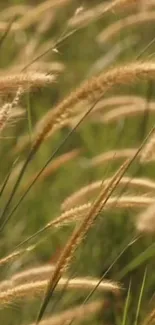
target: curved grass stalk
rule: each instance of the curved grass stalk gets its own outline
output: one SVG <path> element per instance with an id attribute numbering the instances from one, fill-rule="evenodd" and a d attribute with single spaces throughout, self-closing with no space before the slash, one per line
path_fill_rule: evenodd
<path id="1" fill-rule="evenodd" d="M 87 82 L 76 91 L 72 93 L 65 99 L 54 108 L 49 114 L 48 120 L 47 120 L 32 144 L 32 147 L 28 156 L 20 173 L 4 209 L 2 212 L 0 219 L 1 221 L 1 230 L 2 230 L 10 216 L 5 217 L 7 211 L 19 185 L 23 175 L 28 165 L 33 158 L 36 153 L 49 132 L 54 131 L 61 122 L 65 119 L 69 117 L 74 106 L 76 104 L 81 100 L 87 99 L 94 94 L 94 95 L 98 94 L 97 99 L 104 94 L 113 87 L 117 85 L 126 84 L 130 83 L 134 81 L 138 78 L 146 80 L 146 78 L 151 80 L 155 78 L 155 63 L 151 62 L 136 62 L 124 67 L 125 66 L 113 69 L 112 69 L 106 73 L 102 74 L 98 77 L 94 78 Z M 87 115 L 92 110 L 93 106 L 86 114 Z M 82 119 L 82 121 L 85 117 L 85 114 Z M 81 121 L 77 124 L 79 125 Z"/>
<path id="2" fill-rule="evenodd" d="M 131 27 L 148 22 L 152 23 L 155 19 L 155 11 L 143 11 L 145 12 L 138 13 L 127 17 L 115 22 L 108 27 L 102 32 L 98 35 L 97 40 L 100 43 L 104 43 L 108 41 L 111 41 L 111 39 L 120 33 L 122 29 L 126 28 L 127 27 Z"/>
<path id="3" fill-rule="evenodd" d="M 15 248 L 16 250 L 28 243 L 31 239 L 32 240 L 46 231 L 52 228 L 53 227 L 55 228 L 64 226 L 68 225 L 72 222 L 76 222 L 83 219 L 86 213 L 88 213 L 88 212 L 92 205 L 92 202 L 87 202 L 87 203 L 77 206 L 66 211 L 61 214 L 61 215 L 50 222 L 49 222 L 43 227 L 29 237 L 27 238 L 23 241 Z M 116 196 L 109 198 L 109 199 L 104 208 L 103 211 L 106 210 L 111 209 L 115 204 L 115 208 L 121 209 L 128 208 L 139 209 L 144 208 L 149 206 L 149 205 L 154 203 L 154 197 L 136 196 L 124 195 L 122 196 Z"/>
<path id="4" fill-rule="evenodd" d="M 103 189 L 98 197 L 86 215 L 83 221 L 79 227 L 75 229 L 75 230 L 68 241 L 64 249 L 61 254 L 54 271 L 49 281 L 45 294 L 37 319 L 36 324 L 38 324 L 42 317 L 50 299 L 63 273 L 69 265 L 74 254 L 76 249 L 79 245 L 84 239 L 89 229 L 92 225 L 96 219 L 101 210 L 102 210 L 115 189 L 119 183 L 124 174 L 138 155 L 142 149 L 148 139 L 154 130 L 153 128 L 148 136 L 143 142 L 133 157 L 125 162 L 119 169 L 114 176 L 108 186 Z"/>
<path id="5" fill-rule="evenodd" d="M 66 199 L 64 201 L 61 206 L 62 210 L 68 210 L 76 206 L 88 201 L 89 199 L 94 197 L 100 190 L 102 186 L 106 186 L 109 181 L 110 183 L 111 178 L 109 178 L 105 180 L 104 181 L 100 180 L 83 187 L 79 190 L 74 193 Z M 128 188 L 131 187 L 143 190 L 155 190 L 155 182 L 149 179 L 125 177 L 123 177 L 120 182 L 119 185 L 128 185 Z"/>
<path id="6" fill-rule="evenodd" d="M 81 305 L 78 307 L 74 307 L 70 309 L 55 315 L 53 315 L 53 317 L 48 318 L 42 321 L 41 321 L 40 325 L 59 325 L 66 324 L 74 318 L 78 321 L 81 320 L 89 318 L 89 317 L 95 313 L 96 313 L 103 309 L 102 308 L 106 307 L 105 303 L 102 301 L 96 301 L 89 303 L 86 305 L 85 306 Z M 35 323 L 34 323 L 30 325 L 35 325 Z"/>
<path id="7" fill-rule="evenodd" d="M 46 279 L 47 280 L 29 282 L 15 286 L 13 283 L 13 287 L 6 290 L 0 292 L 0 305 L 7 305 L 11 302 L 18 299 L 24 299 L 29 298 L 40 297 L 44 291 L 47 285 L 48 280 Z M 97 285 L 98 279 L 77 278 L 73 279 L 63 278 L 59 281 L 58 287 L 57 285 L 57 290 L 61 290 L 67 282 L 67 288 L 70 289 L 88 290 L 93 288 Z M 104 292 L 112 292 L 117 294 L 120 290 L 120 286 L 116 283 L 111 281 L 105 280 L 100 283 L 99 290 Z"/>
<path id="8" fill-rule="evenodd" d="M 146 108 L 146 103 L 142 104 L 144 105 L 130 105 L 118 108 L 116 108 L 108 112 L 105 112 L 100 118 L 100 120 L 104 123 L 108 124 L 112 122 L 116 122 L 122 118 L 137 116 L 138 114 L 142 114 L 145 112 Z M 149 102 L 147 110 L 149 111 L 147 112 L 154 113 L 155 111 L 155 102 Z"/>
<path id="9" fill-rule="evenodd" d="M 102 153 L 96 156 L 91 159 L 90 158 L 86 164 L 86 168 L 95 167 L 101 164 L 105 163 L 119 159 L 124 159 L 132 157 L 136 152 L 138 148 L 125 148 L 123 149 L 113 150 Z"/>

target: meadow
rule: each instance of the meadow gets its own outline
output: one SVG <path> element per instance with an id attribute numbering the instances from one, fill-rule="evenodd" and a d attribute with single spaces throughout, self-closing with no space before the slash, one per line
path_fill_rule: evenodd
<path id="1" fill-rule="evenodd" d="M 155 79 L 155 0 L 85 0 L 81 1 L 75 0 L 0 0 L 0 199 L 0 324 L 11 325 L 57 325 L 61 324 L 150 325 L 155 324 L 155 235 L 155 97 L 154 93 Z"/>

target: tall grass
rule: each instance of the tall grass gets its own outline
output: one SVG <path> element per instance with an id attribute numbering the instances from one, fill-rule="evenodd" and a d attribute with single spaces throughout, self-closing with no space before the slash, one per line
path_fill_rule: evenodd
<path id="1" fill-rule="evenodd" d="M 0 289 L 0 322 L 6 324 L 72 324 L 77 322 L 81 324 L 140 324 L 154 324 L 154 268 L 155 178 L 154 165 L 155 159 L 154 148 L 155 128 L 154 119 L 155 103 L 154 94 L 155 64 L 154 57 L 155 43 L 154 39 L 155 1 L 135 0 L 85 1 L 81 3 L 72 0 L 20 1 L 11 1 L 7 4 L 1 0 L 0 7 L 0 138 L 1 143 L 0 186 Z"/>

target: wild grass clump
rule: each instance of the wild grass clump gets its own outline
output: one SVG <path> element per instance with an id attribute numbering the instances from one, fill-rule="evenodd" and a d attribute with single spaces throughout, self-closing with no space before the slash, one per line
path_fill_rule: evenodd
<path id="1" fill-rule="evenodd" d="M 155 75 L 154 44 L 154 30 L 153 26 L 155 1 L 132 0 L 96 1 L 91 2 L 86 0 L 81 4 L 68 0 L 49 0 L 35 3 L 25 0 L 20 4 L 10 0 L 8 4 L 0 3 L 0 49 L 1 53 L 0 72 L 0 137 L 1 142 L 0 195 L 0 232 L 1 236 L 0 275 L 0 320 L 5 324 L 50 324 L 72 324 L 76 322 L 83 324 L 115 324 L 154 325 L 154 236 L 155 193 L 154 152 L 155 134 L 154 113 L 155 109 L 154 86 Z"/>

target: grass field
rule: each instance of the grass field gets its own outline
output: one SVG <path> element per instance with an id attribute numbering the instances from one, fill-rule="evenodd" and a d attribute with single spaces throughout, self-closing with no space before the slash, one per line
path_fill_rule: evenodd
<path id="1" fill-rule="evenodd" d="M 48 0 L 44 1 L 12 0 L 0 3 L 0 186 L 0 307 L 0 324 L 11 325 L 34 324 L 47 325 L 70 324 L 141 325 L 153 325 L 155 321 L 155 245 L 154 241 L 155 223 L 155 102 L 154 88 L 155 82 L 155 0 L 118 0 L 108 1 Z"/>

